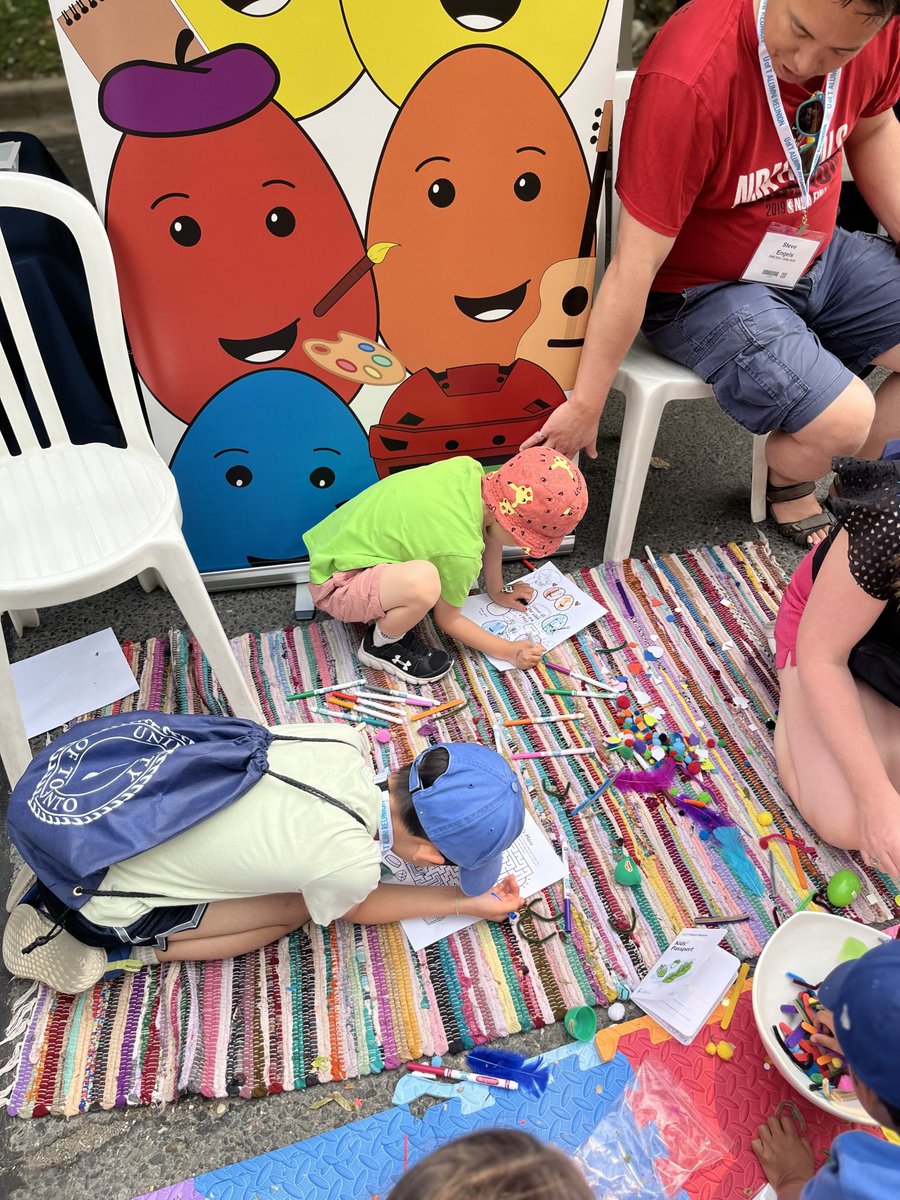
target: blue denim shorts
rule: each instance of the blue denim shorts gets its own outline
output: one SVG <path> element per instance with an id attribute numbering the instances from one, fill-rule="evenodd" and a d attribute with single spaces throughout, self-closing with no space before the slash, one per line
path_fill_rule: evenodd
<path id="1" fill-rule="evenodd" d="M 791 291 L 752 282 L 709 283 L 677 293 L 650 292 L 641 331 L 659 352 L 695 371 L 712 386 L 721 408 L 753 433 L 767 433 L 779 428 L 794 434 L 823 412 L 851 382 L 854 374 L 900 343 L 900 263 L 888 238 L 836 229 L 830 245 Z"/>

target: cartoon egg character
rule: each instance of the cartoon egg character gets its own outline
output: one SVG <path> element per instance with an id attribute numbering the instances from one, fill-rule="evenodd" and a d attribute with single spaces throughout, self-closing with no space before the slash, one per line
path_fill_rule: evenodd
<path id="1" fill-rule="evenodd" d="M 314 306 L 365 253 L 360 233 L 343 193 L 311 140 L 272 98 L 279 77 L 271 61 L 252 46 L 236 46 L 177 65 L 136 62 L 113 69 L 103 81 L 99 101 L 106 120 L 124 132 L 111 169 L 107 201 L 107 226 L 115 256 L 125 321 L 140 376 L 164 408 L 189 423 L 208 398 L 234 379 L 265 366 L 298 368 L 322 378 L 347 400 L 358 391 L 358 380 L 339 381 L 307 358 L 301 343 L 310 337 L 332 338 L 343 328 L 374 337 L 377 321 L 372 277 L 365 273 L 319 317 Z"/>
<path id="2" fill-rule="evenodd" d="M 262 49 L 278 66 L 281 78 L 276 97 L 277 102 L 297 119 L 308 116 L 328 106 L 346 92 L 361 74 L 362 68 L 347 31 L 339 0 L 179 0 L 179 6 L 208 49 L 214 50 L 236 43 L 249 43 Z"/>
<path id="3" fill-rule="evenodd" d="M 539 314 L 539 283 L 548 264 L 577 255 L 589 192 L 587 165 L 567 114 L 545 80 L 518 56 L 499 49 L 478 47 L 450 53 L 427 73 L 405 101 L 388 135 L 374 182 L 368 222 L 368 237 L 400 243 L 375 269 L 383 339 L 413 373 L 424 366 L 438 372 L 462 364 L 513 363 L 520 338 Z"/>
<path id="4" fill-rule="evenodd" d="M 559 96 L 579 73 L 595 42 L 607 8 L 607 0 L 425 0 L 342 0 L 343 10 L 356 51 L 376 85 L 393 103 L 401 104 L 418 79 L 436 60 L 454 50 L 478 44 L 511 50 L 533 64 Z"/>
<path id="5" fill-rule="evenodd" d="M 378 479 L 368 453 L 366 433 L 346 404 L 327 386 L 300 372 L 273 369 L 253 373 L 229 385 L 207 403 L 183 435 L 170 464 L 177 483 L 183 510 L 183 533 L 200 570 L 219 570 L 293 562 L 307 558 L 303 532 Z"/>

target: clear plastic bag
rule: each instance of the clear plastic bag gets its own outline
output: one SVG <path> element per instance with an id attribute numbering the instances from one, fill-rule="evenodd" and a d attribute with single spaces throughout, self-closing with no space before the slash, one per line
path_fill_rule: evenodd
<path id="1" fill-rule="evenodd" d="M 718 1128 L 704 1123 L 690 1107 L 676 1079 L 654 1063 L 649 1062 L 641 1065 L 616 1104 L 600 1122 L 576 1155 L 597 1200 L 670 1200 L 693 1173 L 713 1165 L 729 1152 L 729 1147 Z"/>

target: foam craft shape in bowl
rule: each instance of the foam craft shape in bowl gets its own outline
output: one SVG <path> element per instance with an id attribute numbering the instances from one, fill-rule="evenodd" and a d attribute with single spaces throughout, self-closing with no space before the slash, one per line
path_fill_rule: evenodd
<path id="1" fill-rule="evenodd" d="M 753 977 L 752 992 L 753 1014 L 760 1037 L 771 1061 L 787 1081 L 806 1099 L 821 1108 L 848 1121 L 878 1127 L 855 1098 L 833 1103 L 821 1093 L 808 1091 L 809 1079 L 799 1066 L 792 1064 L 772 1033 L 772 1026 L 783 1020 L 780 1005 L 793 1003 L 800 989 L 785 974 L 790 970 L 812 984 L 820 983 L 839 962 L 842 948 L 848 938 L 856 938 L 869 949 L 889 939 L 879 931 L 846 918 L 826 913 L 804 912 L 795 914 L 774 933 L 762 951 Z"/>

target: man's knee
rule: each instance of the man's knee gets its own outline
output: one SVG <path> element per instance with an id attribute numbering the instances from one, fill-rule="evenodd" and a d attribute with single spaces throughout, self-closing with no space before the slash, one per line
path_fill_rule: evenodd
<path id="1" fill-rule="evenodd" d="M 819 449 L 831 455 L 854 455 L 866 441 L 875 415 L 875 399 L 873 394 L 862 380 L 855 378 L 820 415 L 793 435 L 799 443 Z"/>

